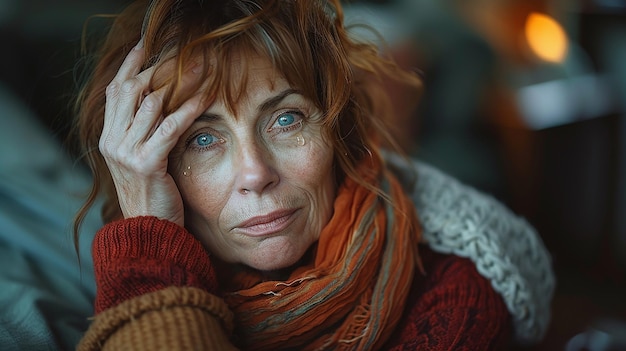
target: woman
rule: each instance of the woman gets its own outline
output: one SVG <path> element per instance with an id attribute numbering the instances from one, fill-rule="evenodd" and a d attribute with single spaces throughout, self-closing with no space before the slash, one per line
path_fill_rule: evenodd
<path id="1" fill-rule="evenodd" d="M 93 254 L 98 289 L 95 304 L 95 320 L 78 347 L 84 351 L 99 348 L 253 350 L 282 349 L 312 350 L 323 349 L 378 350 L 449 349 L 481 350 L 507 348 L 514 322 L 505 300 L 470 260 L 451 255 L 437 254 L 421 243 L 421 225 L 413 203 L 383 157 L 381 145 L 393 145 L 383 121 L 392 111 L 376 87 L 377 80 L 392 77 L 418 88 L 420 80 L 379 56 L 374 46 L 352 40 L 343 26 L 340 1 L 242 0 L 204 1 L 138 0 L 117 16 L 79 100 L 78 131 L 94 176 L 94 187 L 85 211 L 100 194 L 105 197 L 103 217 L 106 223 L 94 239 Z"/>

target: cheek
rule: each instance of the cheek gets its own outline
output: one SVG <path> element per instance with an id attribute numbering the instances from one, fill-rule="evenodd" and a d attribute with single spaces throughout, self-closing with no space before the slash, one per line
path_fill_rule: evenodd
<path id="1" fill-rule="evenodd" d="M 335 179 L 332 169 L 333 161 L 332 152 L 328 146 L 321 144 L 322 145 L 310 153 L 310 158 L 305 165 L 300 170 L 300 177 L 307 180 L 310 191 L 311 201 L 311 216 L 310 231 L 312 235 L 312 239 L 317 240 L 323 229 L 331 219 L 336 191 Z"/>
<path id="2" fill-rule="evenodd" d="M 333 153 L 331 147 L 318 138 L 306 143 L 308 147 L 300 147 L 302 154 L 293 157 L 292 165 L 293 169 L 293 175 L 301 184 L 305 188 L 310 191 L 318 207 L 325 209 L 332 206 L 335 188 L 335 178 L 333 172 Z"/>
<path id="3" fill-rule="evenodd" d="M 316 184 L 321 185 L 328 179 L 331 173 L 333 154 L 331 147 L 324 142 L 319 136 L 313 137 L 309 134 L 298 134 L 292 143 L 296 144 L 290 147 L 290 152 L 285 153 L 293 173 L 303 180 L 310 184 Z M 304 139 L 304 145 L 298 145 L 297 143 L 299 138 Z"/>
<path id="4" fill-rule="evenodd" d="M 225 195 L 223 193 L 227 183 L 233 178 L 229 176 L 231 168 L 223 162 L 218 162 L 218 150 L 210 153 L 206 153 L 190 151 L 185 152 L 174 159 L 170 157 L 170 164 L 175 167 L 169 171 L 174 178 L 181 194 L 185 207 L 196 209 L 207 206 L 214 207 L 218 207 L 220 199 Z"/>
<path id="5" fill-rule="evenodd" d="M 197 167 L 193 167 L 185 166 L 178 178 L 177 182 L 186 210 L 186 222 L 194 228 L 198 223 L 203 222 L 211 227 L 215 227 L 221 212 L 228 200 L 228 191 L 231 187 L 232 178 L 226 174 L 222 174 L 222 168 L 218 167 L 210 170 L 202 170 Z"/>
<path id="6" fill-rule="evenodd" d="M 331 144 L 326 142 L 319 136 L 312 144 L 315 146 L 311 153 L 312 160 L 311 161 L 314 166 L 311 168 L 315 168 L 319 176 L 323 177 L 323 180 L 326 182 L 334 183 L 333 166 L 334 157 L 334 153 Z"/>

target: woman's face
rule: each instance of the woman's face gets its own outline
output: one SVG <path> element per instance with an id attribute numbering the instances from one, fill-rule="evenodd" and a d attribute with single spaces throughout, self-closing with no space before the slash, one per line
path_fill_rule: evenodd
<path id="1" fill-rule="evenodd" d="M 242 99 L 236 102 L 236 115 L 229 111 L 224 101 L 216 100 L 181 137 L 170 158 L 172 175 L 177 183 L 185 204 L 185 221 L 188 228 L 212 253 L 222 260 L 231 263 L 242 263 L 260 270 L 267 271 L 285 268 L 296 263 L 319 237 L 321 231 L 331 218 L 335 192 L 332 147 L 322 139 L 321 111 L 295 89 L 265 59 L 250 59 L 248 66 L 248 86 Z"/>

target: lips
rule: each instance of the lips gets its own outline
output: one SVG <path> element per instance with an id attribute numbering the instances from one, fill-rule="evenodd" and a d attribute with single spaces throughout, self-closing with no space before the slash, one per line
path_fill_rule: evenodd
<path id="1" fill-rule="evenodd" d="M 284 210 L 276 211 L 266 215 L 251 218 L 237 225 L 233 230 L 242 234 L 249 236 L 259 237 L 272 235 L 285 229 L 292 223 L 295 218 L 296 209 L 290 209 L 288 210 Z"/>

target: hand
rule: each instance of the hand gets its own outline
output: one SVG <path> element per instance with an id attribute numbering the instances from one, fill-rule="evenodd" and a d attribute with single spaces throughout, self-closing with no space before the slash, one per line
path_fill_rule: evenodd
<path id="1" fill-rule="evenodd" d="M 123 217 L 152 216 L 171 221 L 184 226 L 184 209 L 181 195 L 172 177 L 168 172 L 168 156 L 182 134 L 203 110 L 198 96 L 187 101 L 177 110 L 169 116 L 163 116 L 162 111 L 164 88 L 151 93 L 147 90 L 154 71 L 154 66 L 140 72 L 145 53 L 141 41 L 127 56 L 116 75 L 107 88 L 103 130 L 99 142 L 99 148 L 106 162 L 115 185 Z"/>

